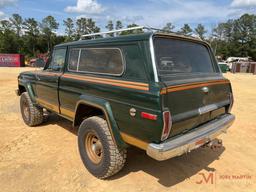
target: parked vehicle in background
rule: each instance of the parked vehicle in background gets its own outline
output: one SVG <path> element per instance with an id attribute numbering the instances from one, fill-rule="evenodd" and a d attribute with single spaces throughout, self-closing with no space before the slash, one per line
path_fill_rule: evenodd
<path id="1" fill-rule="evenodd" d="M 0 52 L 0 67 L 23 67 L 25 66 L 24 59 L 24 55 L 20 54 L 1 54 Z"/>
<path id="2" fill-rule="evenodd" d="M 29 64 L 31 67 L 35 67 L 44 68 L 45 64 L 46 64 L 44 60 L 41 58 L 33 58 L 35 59 L 31 59 Z"/>
<path id="3" fill-rule="evenodd" d="M 227 73 L 229 71 L 229 67 L 227 63 L 221 62 L 218 63 L 222 72 L 223 73 Z"/>
<path id="4" fill-rule="evenodd" d="M 47 53 L 43 53 L 45 54 L 37 54 L 37 57 L 35 58 L 30 59 L 29 64 L 31 67 L 36 67 L 43 68 L 47 62 L 49 57 L 49 54 Z"/>
<path id="5" fill-rule="evenodd" d="M 248 62 L 252 59 L 249 57 L 231 57 L 227 58 L 226 62 L 228 63 L 237 62 Z"/>
<path id="6" fill-rule="evenodd" d="M 234 62 L 235 63 L 241 63 L 250 62 L 251 60 L 251 58 L 249 57 L 229 57 L 228 59 L 227 57 L 226 63 L 228 64 L 230 71 L 232 70 Z"/>
<path id="7" fill-rule="evenodd" d="M 143 150 L 151 157 L 160 161 L 184 154 L 203 145 L 214 147 L 221 146 L 221 141 L 215 138 L 231 126 L 235 118 L 231 113 L 233 102 L 233 96 L 230 81 L 223 77 L 210 47 L 207 43 L 195 38 L 174 34 L 148 32 L 141 34 L 117 37 L 78 41 L 55 46 L 51 58 L 43 70 L 34 72 L 25 72 L 20 74 L 18 78 L 18 87 L 17 94 L 21 96 L 20 101 L 21 112 L 24 122 L 29 126 L 35 126 L 43 123 L 43 108 L 47 109 L 73 122 L 74 127 L 79 126 L 78 133 L 78 145 L 81 158 L 86 168 L 95 176 L 102 179 L 109 177 L 121 170 L 126 160 L 126 150 L 129 145 L 135 146 Z M 90 36 L 96 36 L 101 34 L 97 33 Z"/>

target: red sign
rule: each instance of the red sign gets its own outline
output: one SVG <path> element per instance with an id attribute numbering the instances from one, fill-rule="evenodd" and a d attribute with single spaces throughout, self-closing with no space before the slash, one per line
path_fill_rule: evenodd
<path id="1" fill-rule="evenodd" d="M 20 54 L 0 54 L 0 67 L 23 67 L 24 65 L 24 56 Z"/>

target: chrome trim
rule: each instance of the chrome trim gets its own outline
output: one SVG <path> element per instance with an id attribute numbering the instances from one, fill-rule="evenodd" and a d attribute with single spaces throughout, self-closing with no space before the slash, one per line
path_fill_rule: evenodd
<path id="1" fill-rule="evenodd" d="M 141 29 L 145 29 L 145 27 L 143 26 L 135 26 L 137 27 L 133 27 L 122 29 L 113 30 L 104 32 L 93 33 L 84 35 L 81 35 L 80 39 L 81 41 L 83 37 L 90 37 L 100 35 L 110 34 L 119 32 L 128 31 Z"/>
<path id="2" fill-rule="evenodd" d="M 86 47 L 82 48 L 78 48 L 78 47 L 76 48 L 70 48 L 69 52 L 68 67 L 67 66 L 68 71 L 73 72 L 75 72 L 87 74 L 96 74 L 112 76 L 122 76 L 126 69 L 126 62 L 121 49 L 117 47 L 99 48 L 90 48 L 92 47 L 88 48 Z M 79 71 L 78 68 L 79 70 L 80 60 L 80 55 L 82 50 L 84 50 L 85 49 L 114 49 L 119 50 L 121 57 L 122 63 L 122 67 L 123 69 L 121 73 L 120 74 L 104 73 L 95 72 L 83 71 Z M 69 69 L 70 52 L 73 50 L 79 50 L 79 55 L 77 67 L 77 70 L 73 70 Z"/>
<path id="3" fill-rule="evenodd" d="M 209 88 L 208 87 L 204 87 L 201 89 L 205 94 L 209 93 Z"/>
<path id="4" fill-rule="evenodd" d="M 77 63 L 77 67 L 76 71 L 78 71 L 80 64 L 81 50 L 82 49 L 79 49 L 79 53 Z M 69 65 L 68 64 L 68 66 L 69 66 Z"/>
<path id="5" fill-rule="evenodd" d="M 193 131 L 184 135 L 175 138 L 171 138 L 159 144 L 151 143 L 148 146 L 146 151 L 149 156 L 159 161 L 167 160 L 168 159 L 177 156 L 179 156 L 185 153 L 189 152 L 194 149 L 196 149 L 204 144 L 209 142 L 211 141 L 221 134 L 226 132 L 227 129 L 231 126 L 235 119 L 235 116 L 231 114 L 226 114 L 201 126 L 200 126 Z M 202 140 L 206 142 L 203 143 L 199 142 L 200 144 L 195 143 Z"/>
<path id="6" fill-rule="evenodd" d="M 153 40 L 153 35 L 154 35 L 153 33 L 150 37 L 149 41 L 150 47 L 151 58 L 153 66 L 153 70 L 154 74 L 155 82 L 159 82 L 159 80 L 157 70 L 156 63 L 155 54 Z"/>
<path id="7" fill-rule="evenodd" d="M 216 104 L 212 104 L 210 105 L 209 105 L 202 107 L 199 108 L 198 111 L 200 115 L 207 113 L 214 110 L 218 109 L 218 106 Z"/>
<path id="8" fill-rule="evenodd" d="M 130 116 L 135 117 L 136 115 L 136 109 L 134 108 L 132 108 L 129 110 Z"/>

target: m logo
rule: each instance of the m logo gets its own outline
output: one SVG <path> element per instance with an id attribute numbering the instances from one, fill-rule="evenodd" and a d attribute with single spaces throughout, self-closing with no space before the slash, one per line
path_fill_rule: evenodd
<path id="1" fill-rule="evenodd" d="M 203 173 L 199 173 L 200 177 L 201 175 L 201 180 L 197 181 L 196 180 L 196 184 L 204 184 L 202 183 L 207 184 L 213 184 L 214 182 L 214 173 L 213 172 L 208 174 Z"/>

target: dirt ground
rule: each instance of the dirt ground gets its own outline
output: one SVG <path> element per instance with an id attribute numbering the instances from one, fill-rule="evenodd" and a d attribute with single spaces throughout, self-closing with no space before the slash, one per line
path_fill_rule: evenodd
<path id="1" fill-rule="evenodd" d="M 233 126 L 229 129 L 228 133 L 219 138 L 223 139 L 224 148 L 216 152 L 206 148 L 202 148 L 185 155 L 162 162 L 158 162 L 145 155 L 145 152 L 135 148 L 129 148 L 127 163 L 122 171 L 110 179 L 105 181 L 99 180 L 92 176 L 84 167 L 78 153 L 76 132 L 72 130 L 71 122 L 56 116 L 51 116 L 48 122 L 41 126 L 32 128 L 26 126 L 22 121 L 19 108 L 19 99 L 14 92 L 17 86 L 17 76 L 20 71 L 24 71 L 29 69 L 13 68 L 0 68 L 0 133 L 1 137 L 0 142 L 0 191 L 4 192 L 33 191 L 60 191 L 64 192 L 77 191 L 109 192 L 116 191 L 120 192 L 133 191 L 158 191 L 156 192 L 167 191 L 183 192 L 190 191 L 204 191 L 211 192 L 213 191 L 256 192 L 256 114 L 256 76 L 248 74 L 226 74 L 225 76 L 232 81 L 235 101 L 233 112 L 236 116 L 236 120 Z"/>

